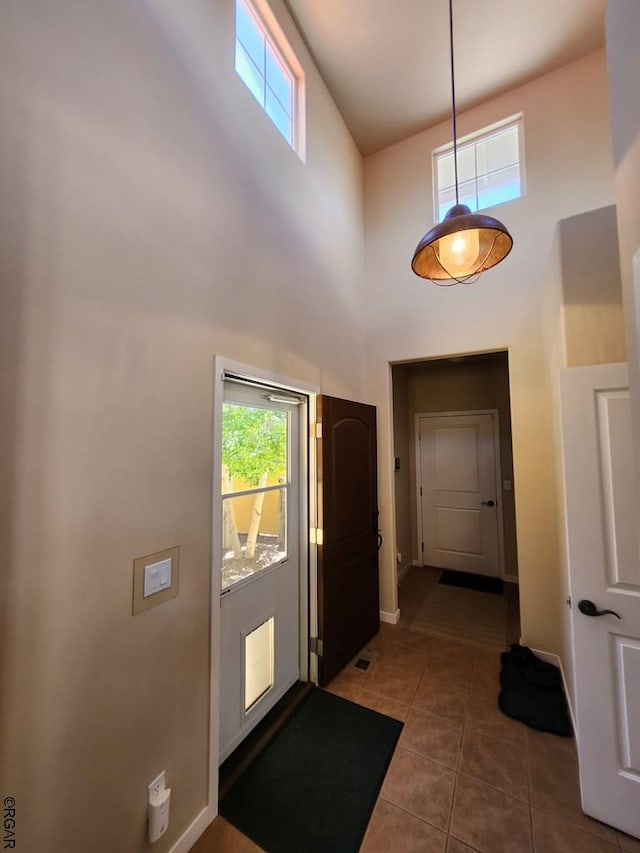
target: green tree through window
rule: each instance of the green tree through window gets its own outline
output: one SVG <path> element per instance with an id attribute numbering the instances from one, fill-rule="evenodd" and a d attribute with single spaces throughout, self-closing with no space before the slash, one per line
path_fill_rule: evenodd
<path id="1" fill-rule="evenodd" d="M 285 520 L 286 516 L 287 444 L 288 413 L 284 411 L 232 403 L 223 403 L 222 424 L 223 559 L 223 586 L 255 572 L 286 555 L 286 537 Z M 271 536 L 272 542 L 259 541 L 263 504 L 267 494 L 274 494 L 274 485 L 279 499 L 278 515 L 280 526 L 279 535 Z M 249 521 L 244 521 L 242 531 L 236 525 L 236 509 L 245 501 L 252 501 Z M 254 494 L 245 495 L 247 489 L 255 490 Z"/>
<path id="2" fill-rule="evenodd" d="M 266 480 L 286 476 L 287 450 L 286 430 L 287 426 L 287 412 L 224 403 L 223 408 L 222 445 L 222 464 L 228 468 L 229 476 L 239 478 L 246 487 L 257 487 L 266 473 Z"/>

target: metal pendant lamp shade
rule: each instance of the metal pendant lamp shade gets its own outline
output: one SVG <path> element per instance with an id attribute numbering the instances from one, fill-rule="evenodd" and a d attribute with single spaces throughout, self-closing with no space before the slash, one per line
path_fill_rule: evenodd
<path id="1" fill-rule="evenodd" d="M 435 226 L 422 238 L 415 251 L 411 266 L 417 275 L 443 285 L 461 283 L 470 283 L 476 280 L 482 272 L 496 265 L 506 257 L 512 248 L 513 241 L 505 226 L 493 217 L 471 212 L 469 206 L 458 204 L 449 210 L 443 221 Z"/>
<path id="2" fill-rule="evenodd" d="M 474 283 L 482 273 L 502 261 L 511 251 L 513 240 L 506 227 L 498 220 L 490 216 L 472 212 L 468 206 L 459 203 L 457 153 L 456 113 L 453 38 L 453 0 L 449 0 L 450 49 L 451 63 L 453 146 L 456 203 L 447 213 L 443 221 L 434 226 L 420 241 L 415 251 L 411 264 L 413 271 L 419 276 L 440 285 L 449 286 L 458 283 Z"/>

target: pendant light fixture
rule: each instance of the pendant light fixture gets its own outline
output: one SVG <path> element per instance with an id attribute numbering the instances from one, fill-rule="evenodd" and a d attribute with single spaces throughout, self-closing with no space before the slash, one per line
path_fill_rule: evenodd
<path id="1" fill-rule="evenodd" d="M 482 272 L 496 265 L 508 255 L 513 245 L 513 240 L 505 226 L 493 217 L 471 212 L 469 207 L 459 202 L 457 146 L 457 131 L 454 62 L 453 29 L 453 0 L 449 0 L 449 21 L 452 101 L 453 151 L 456 204 L 446 214 L 443 221 L 434 226 L 422 239 L 415 250 L 411 265 L 414 272 L 421 277 L 443 286 L 449 286 L 459 283 L 472 283 L 477 281 Z"/>

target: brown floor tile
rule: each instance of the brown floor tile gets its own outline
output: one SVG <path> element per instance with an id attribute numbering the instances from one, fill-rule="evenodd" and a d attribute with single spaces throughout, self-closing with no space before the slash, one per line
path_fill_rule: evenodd
<path id="1" fill-rule="evenodd" d="M 418 666 L 423 667 L 429 649 L 421 636 L 408 632 L 398 626 L 384 624 L 385 630 L 381 630 L 377 635 L 368 642 L 354 660 L 361 656 L 370 658 L 374 661 L 382 662 L 383 656 L 400 661 L 405 660 L 405 666 L 412 667 L 410 661 L 414 661 L 414 667 Z"/>
<path id="2" fill-rule="evenodd" d="M 464 690 L 438 682 L 428 682 L 423 679 L 414 697 L 412 705 L 419 710 L 457 722 L 463 722 L 467 698 Z"/>
<path id="3" fill-rule="evenodd" d="M 398 624 L 398 627 L 406 630 L 411 623 L 416 612 L 419 607 L 421 602 L 426 595 L 426 593 L 420 593 L 413 602 L 409 602 L 399 599 L 398 604 L 400 611 L 400 616 Z"/>
<path id="4" fill-rule="evenodd" d="M 376 663 L 387 667 L 391 667 L 407 674 L 419 677 L 422 675 L 427 658 L 427 654 L 423 649 L 410 647 L 402 643 L 399 643 L 379 651 Z"/>
<path id="5" fill-rule="evenodd" d="M 382 851 L 394 851 L 394 853 L 444 853 L 447 839 L 444 833 L 381 798 L 377 802 L 361 848 L 361 853 L 382 853 Z"/>
<path id="6" fill-rule="evenodd" d="M 399 624 L 395 626 L 387 626 L 392 630 L 386 634 L 386 639 L 384 643 L 378 646 L 378 650 L 386 651 L 387 650 L 402 649 L 412 652 L 417 652 L 426 653 L 430 652 L 432 644 L 430 637 L 407 630 Z"/>
<path id="7" fill-rule="evenodd" d="M 347 664 L 332 680 L 326 688 L 330 692 L 340 695 L 345 695 L 345 693 L 354 689 L 361 689 L 365 687 L 366 677 L 366 672 L 361 670 L 356 669 L 352 664 Z"/>
<path id="8" fill-rule="evenodd" d="M 389 667 L 380 664 L 370 672 L 366 672 L 363 680 L 362 687 L 367 690 L 394 700 L 403 704 L 410 704 L 415 694 L 419 681 L 419 676 L 407 674 L 395 667 Z"/>
<path id="9" fill-rule="evenodd" d="M 618 845 L 602 839 L 577 829 L 575 825 L 560 818 L 533 809 L 532 812 L 535 853 L 615 853 L 618 849 Z"/>
<path id="10" fill-rule="evenodd" d="M 459 771 L 500 790 L 507 794 L 527 802 L 529 798 L 526 752 L 518 747 L 505 748 L 504 742 L 479 732 L 467 729 L 464 733 Z"/>
<path id="11" fill-rule="evenodd" d="M 262 849 L 241 833 L 221 816 L 217 816 L 192 848 L 190 853 L 239 853 L 261 853 Z"/>
<path id="12" fill-rule="evenodd" d="M 477 668 L 489 669 L 499 674 L 501 666 L 501 653 L 489 648 L 483 648 L 477 647 L 474 652 L 474 666 Z"/>
<path id="13" fill-rule="evenodd" d="M 617 836 L 620 847 L 626 853 L 640 853 L 640 839 L 635 838 L 624 833 L 617 832 Z"/>
<path id="14" fill-rule="evenodd" d="M 398 586 L 398 604 L 401 610 L 403 604 L 406 606 L 413 606 L 417 598 L 426 591 L 427 585 L 423 581 L 417 567 L 410 567 L 403 575 L 402 580 Z"/>
<path id="15" fill-rule="evenodd" d="M 470 686 L 473 668 L 473 661 L 470 657 L 459 659 L 455 658 L 439 657 L 435 655 L 430 655 L 423 672 L 423 679 L 426 681 L 440 681 L 447 684 L 467 690 Z"/>
<path id="16" fill-rule="evenodd" d="M 425 652 L 431 653 L 435 644 L 439 643 L 441 640 L 433 635 L 423 634 L 403 628 L 399 630 L 399 637 L 405 645 L 409 645 L 414 648 L 418 648 Z"/>
<path id="17" fill-rule="evenodd" d="M 520 747 L 524 748 L 526 741 L 525 725 L 510 718 L 501 712 L 497 704 L 497 693 L 495 696 L 479 693 L 472 688 L 469 698 L 465 720 L 465 727 L 475 730 Z"/>
<path id="18" fill-rule="evenodd" d="M 428 648 L 432 656 L 437 658 L 455 663 L 459 663 L 472 662 L 475 654 L 475 647 L 466 643 L 459 642 L 435 635 L 427 639 Z"/>
<path id="19" fill-rule="evenodd" d="M 362 689 L 349 680 L 344 680 L 334 679 L 329 686 L 324 688 L 329 692 L 356 703 L 360 702 L 362 694 Z"/>
<path id="20" fill-rule="evenodd" d="M 409 710 L 409 705 L 401 703 L 383 696 L 371 692 L 367 690 L 358 690 L 358 697 L 352 700 L 370 709 L 398 720 L 402 722 L 406 720 Z"/>
<path id="21" fill-rule="evenodd" d="M 398 747 L 386 775 L 381 791 L 383 798 L 418 817 L 445 831 L 447 830 L 454 785 L 454 773 L 440 764 Z"/>
<path id="22" fill-rule="evenodd" d="M 543 812 L 571 822 L 579 829 L 615 844 L 616 835 L 614 830 L 582 813 L 577 766 L 565 760 L 558 761 L 540 753 L 530 752 L 528 757 L 531 800 L 531 806 Z"/>
<path id="23" fill-rule="evenodd" d="M 471 682 L 471 688 L 473 692 L 483 695 L 488 694 L 495 698 L 498 694 L 500 690 L 499 676 L 500 672 L 500 656 L 496 652 L 481 650 L 477 650 L 474 656 L 472 677 Z"/>
<path id="24" fill-rule="evenodd" d="M 448 844 L 447 848 L 446 853 L 475 853 L 474 849 L 467 845 L 450 836 L 449 836 L 448 840 Z"/>
<path id="25" fill-rule="evenodd" d="M 359 669 L 355 665 L 360 659 L 364 659 L 368 661 L 372 664 L 377 661 L 381 653 L 381 650 L 370 649 L 366 646 L 358 652 L 345 667 L 346 670 L 350 667 L 355 667 L 357 671 Z M 364 669 L 359 671 L 364 672 Z"/>
<path id="26" fill-rule="evenodd" d="M 400 746 L 443 764 L 456 770 L 462 731 L 461 723 L 452 721 L 413 709 L 409 713 L 399 741 Z"/>
<path id="27" fill-rule="evenodd" d="M 361 853 L 489 853 L 616 853 L 640 853 L 640 840 L 621 834 L 581 813 L 575 740 L 535 731 L 501 713 L 498 707 L 500 653 L 430 635 L 416 634 L 402 627 L 383 624 L 378 633 L 329 685 L 328 691 L 405 722 L 404 728 L 363 841 Z M 218 816 L 192 849 L 192 853 L 260 853 L 260 848 Z M 407 591 L 407 606 L 411 606 L 409 592 L 419 597 L 424 578 L 419 577 Z M 366 671 L 356 669 L 353 664 L 361 656 L 372 662 Z"/>
<path id="28" fill-rule="evenodd" d="M 400 615 L 398 623 L 398 628 L 405 628 L 409 624 L 411 620 L 413 615 L 414 607 L 403 606 L 399 600 L 398 604 L 400 611 Z"/>
<path id="29" fill-rule="evenodd" d="M 381 621 L 378 633 L 367 643 L 365 648 L 374 651 L 382 649 L 390 643 L 394 643 L 397 642 L 399 628 L 397 626 L 382 622 Z"/>
<path id="30" fill-rule="evenodd" d="M 457 780 L 450 830 L 451 834 L 483 853 L 529 853 L 532 849 L 529 808 L 525 804 L 479 782 L 460 775 Z"/>
<path id="31" fill-rule="evenodd" d="M 440 573 L 423 567 L 411 566 L 404 575 L 398 590 L 398 604 L 401 614 L 401 624 L 405 623 L 421 601 L 429 592 L 437 581 Z"/>
<path id="32" fill-rule="evenodd" d="M 564 760 L 576 765 L 577 761 L 576 745 L 574 737 L 562 737 L 550 733 L 537 731 L 526 727 L 527 746 L 530 751 L 541 753 L 557 760 Z"/>

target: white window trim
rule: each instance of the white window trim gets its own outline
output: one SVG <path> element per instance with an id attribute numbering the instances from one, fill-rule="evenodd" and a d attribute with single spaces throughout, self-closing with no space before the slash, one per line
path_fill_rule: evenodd
<path id="1" fill-rule="evenodd" d="M 276 54 L 293 78 L 293 100 L 292 131 L 293 141 L 290 147 L 295 151 L 304 163 L 306 156 L 306 76 L 303 68 L 292 48 L 288 39 L 266 0 L 242 0 L 249 12 L 255 17 L 267 40 Z M 234 33 L 234 46 L 238 34 Z"/>
<path id="2" fill-rule="evenodd" d="M 493 206 L 479 209 L 482 211 L 521 199 L 526 193 L 526 181 L 524 151 L 524 113 L 517 113 L 457 139 L 457 149 L 470 142 L 476 141 L 495 132 L 511 125 L 518 124 L 518 152 L 520 173 L 521 193 L 518 199 L 511 199 Z M 440 155 L 453 152 L 453 140 L 436 148 L 432 152 L 433 199 L 434 207 L 434 219 L 436 223 L 441 221 L 439 210 L 439 192 L 437 162 Z"/>

